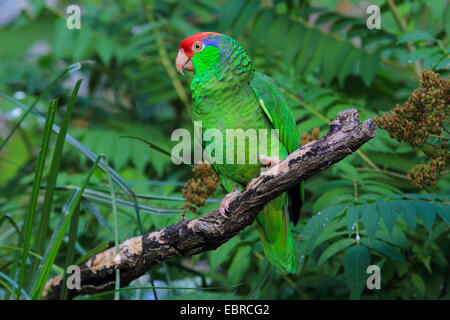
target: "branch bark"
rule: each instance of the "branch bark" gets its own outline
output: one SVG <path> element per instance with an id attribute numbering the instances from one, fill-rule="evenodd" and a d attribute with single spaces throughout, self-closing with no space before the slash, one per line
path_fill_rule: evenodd
<path id="1" fill-rule="evenodd" d="M 92 257 L 80 265 L 81 275 L 81 289 L 69 290 L 69 299 L 81 294 L 92 294 L 114 289 L 116 268 L 120 269 L 121 286 L 126 286 L 149 270 L 153 266 L 173 257 L 193 255 L 215 249 L 230 239 L 252 223 L 261 209 L 270 201 L 296 184 L 320 172 L 354 152 L 366 142 L 375 136 L 376 126 L 372 120 L 367 120 L 360 124 L 358 110 L 351 109 L 340 112 L 330 124 L 329 132 L 324 136 L 298 149 L 278 164 L 251 180 L 243 191 L 232 198 L 229 208 L 230 219 L 223 218 L 217 210 L 213 211 L 198 219 L 186 220 L 157 231 L 128 239 L 120 245 L 120 252 L 116 256 L 114 246 Z M 62 280 L 61 275 L 47 281 L 42 299 L 59 299 Z"/>

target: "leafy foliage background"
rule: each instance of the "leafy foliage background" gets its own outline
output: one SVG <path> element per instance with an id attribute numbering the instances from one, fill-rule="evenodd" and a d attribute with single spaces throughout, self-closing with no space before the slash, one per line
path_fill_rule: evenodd
<path id="1" fill-rule="evenodd" d="M 44 253 L 37 244 L 51 245 L 51 234 L 58 231 L 58 223 L 65 209 L 73 204 L 73 196 L 85 182 L 93 160 L 85 156 L 90 151 L 105 155 L 114 171 L 115 193 L 119 220 L 115 223 L 107 174 L 97 168 L 82 195 L 78 224 L 73 235 L 64 237 L 50 275 L 61 274 L 66 265 L 92 254 L 90 250 L 114 245 L 114 229 L 117 225 L 119 241 L 179 222 L 183 202 L 181 188 L 192 175 L 190 166 L 174 166 L 169 157 L 139 141 L 119 136 L 138 136 L 168 151 L 171 147 L 170 132 L 179 127 L 191 129 L 189 85 L 193 74 L 181 77 L 175 72 L 174 61 L 180 41 L 193 33 L 210 30 L 232 35 L 248 50 L 259 70 L 272 76 L 287 96 L 301 134 L 319 127 L 321 135 L 327 131 L 329 123 L 341 109 L 357 108 L 363 120 L 390 110 L 398 103 L 403 103 L 418 84 L 417 61 L 421 67 L 439 72 L 444 79 L 449 73 L 450 7 L 446 1 L 395 1 L 396 9 L 406 25 L 406 31 L 401 28 L 388 1 L 371 1 L 381 7 L 381 31 L 366 28 L 366 4 L 358 1 L 248 1 L 238 0 L 140 1 L 135 0 L 117 1 L 82 0 L 82 30 L 67 30 L 65 8 L 71 1 L 28 1 L 28 7 L 0 28 L 0 92 L 29 107 L 41 95 L 35 109 L 40 114 L 29 114 L 0 151 L 0 298 L 10 299 L 17 285 L 25 221 L 43 128 L 39 115 L 46 116 L 50 99 L 59 98 L 56 123 L 60 124 L 76 80 L 83 79 L 73 111 L 68 133 L 82 144 L 65 141 L 49 223 L 50 233 L 38 233 L 38 224 L 56 135 L 52 137 L 30 242 L 30 252 L 26 269 L 36 271 L 38 260 Z M 449 277 L 449 176 L 442 177 L 435 187 L 415 188 L 407 182 L 406 173 L 413 165 L 425 160 L 423 152 L 391 139 L 385 131 L 378 130 L 377 135 L 357 153 L 306 182 L 306 201 L 300 223 L 294 230 L 299 268 L 295 278 L 278 274 L 264 259 L 256 228 L 250 227 L 217 250 L 187 258 L 179 258 L 156 267 L 130 285 L 131 290 L 119 292 L 122 299 L 334 299 L 360 298 L 367 299 L 446 299 L 450 298 Z M 17 103 L 2 96 L 0 100 L 0 143 L 4 142 L 24 111 Z M 367 265 L 378 264 L 381 269 L 381 290 L 366 289 Z M 216 208 L 223 195 L 220 190 L 196 214 L 188 213 L 189 219 Z M 49 85 L 66 67 L 82 61 L 48 92 Z M 33 289 L 35 272 L 26 272 L 23 289 L 28 293 Z M 73 261 L 66 259 L 73 247 Z M 97 298 L 113 298 L 113 292 Z"/>

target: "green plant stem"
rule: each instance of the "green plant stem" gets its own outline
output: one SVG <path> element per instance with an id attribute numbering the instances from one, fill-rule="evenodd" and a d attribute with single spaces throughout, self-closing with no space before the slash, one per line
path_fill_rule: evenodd
<path id="1" fill-rule="evenodd" d="M 293 289 L 299 293 L 302 298 L 306 300 L 310 300 L 310 298 L 298 287 L 294 281 L 287 276 L 286 275 L 282 275 L 282 277 Z M 278 273 L 278 270 L 277 271 Z"/>
<path id="2" fill-rule="evenodd" d="M 399 173 L 391 172 L 393 171 L 383 170 L 376 170 L 368 168 L 356 168 L 357 171 L 364 172 L 372 172 L 381 173 L 395 177 L 407 180 L 407 176 Z"/>
<path id="3" fill-rule="evenodd" d="M 358 222 L 358 221 L 356 223 L 355 233 L 356 231 L 356 240 L 358 247 L 360 243 L 359 227 Z"/>
<path id="4" fill-rule="evenodd" d="M 400 14 L 393 0 L 387 0 L 387 3 L 400 29 L 403 33 L 407 33 L 407 24 L 406 22 Z M 418 78 L 420 79 L 422 68 L 419 60 L 415 60 L 417 61 L 414 61 L 415 71 L 417 75 Z M 415 51 L 415 47 L 409 42 L 407 44 L 408 51 L 413 52 Z"/>

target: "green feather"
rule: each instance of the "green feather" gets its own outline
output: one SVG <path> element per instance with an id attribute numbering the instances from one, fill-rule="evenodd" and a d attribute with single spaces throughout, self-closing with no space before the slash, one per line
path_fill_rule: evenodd
<path id="1" fill-rule="evenodd" d="M 191 86 L 194 101 L 192 115 L 194 121 L 202 121 L 202 130 L 215 129 L 220 130 L 224 136 L 222 155 L 226 155 L 227 146 L 231 148 L 226 138 L 226 129 L 264 129 L 268 131 L 275 128 L 279 130 L 278 153 L 281 159 L 285 158 L 288 154 L 298 148 L 300 142 L 293 117 L 281 92 L 271 78 L 255 71 L 252 63 L 246 52 L 236 41 L 225 35 L 210 36 L 216 45 L 207 45 L 203 51 L 197 53 L 192 57 L 195 73 Z M 295 261 L 294 248 L 287 211 L 284 206 L 292 199 L 283 194 L 267 204 L 257 217 L 258 228 L 265 254 L 269 261 L 284 273 L 295 273 Z M 262 165 L 249 163 L 250 155 L 257 153 L 258 144 L 251 144 L 247 139 L 245 146 L 245 164 L 214 164 L 213 166 L 227 191 L 242 190 L 249 181 L 260 173 Z M 271 148 L 274 142 L 269 135 L 267 139 L 267 156 L 271 156 Z M 235 146 L 233 152 L 235 156 L 244 151 Z M 207 147 L 210 142 L 205 142 L 204 147 Z"/>

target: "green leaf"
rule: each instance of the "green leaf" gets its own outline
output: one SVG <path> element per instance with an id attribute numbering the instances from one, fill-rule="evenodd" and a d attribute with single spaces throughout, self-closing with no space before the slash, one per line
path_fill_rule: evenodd
<path id="1" fill-rule="evenodd" d="M 283 48 L 285 42 L 283 37 L 280 37 L 280 34 L 286 35 L 288 31 L 289 27 L 289 18 L 283 15 L 277 15 L 271 24 L 267 34 L 264 37 L 266 42 L 265 44 L 266 52 L 276 53 L 278 48 Z"/>
<path id="2" fill-rule="evenodd" d="M 267 9 L 263 9 L 257 17 L 253 27 L 252 32 L 250 36 L 250 47 L 252 48 L 256 48 L 260 41 L 262 40 L 270 27 L 272 20 L 273 19 L 275 15 L 273 11 L 274 10 Z"/>
<path id="3" fill-rule="evenodd" d="M 397 248 L 394 247 L 384 242 L 375 239 L 372 241 L 368 241 L 365 239 L 361 239 L 361 243 L 374 250 L 378 252 L 399 262 L 406 263 L 407 263 L 406 259 L 404 257 Z"/>
<path id="4" fill-rule="evenodd" d="M 447 5 L 443 13 L 444 25 L 445 25 L 444 28 L 448 39 L 449 36 L 450 38 L 450 6 Z"/>
<path id="5" fill-rule="evenodd" d="M 93 31 L 88 27 L 84 26 L 84 27 L 77 31 L 77 36 L 76 43 L 72 52 L 72 57 L 75 61 L 82 60 L 86 59 L 89 53 L 90 48 L 93 43 L 91 40 L 92 39 Z"/>
<path id="6" fill-rule="evenodd" d="M 416 208 L 420 218 L 423 222 L 425 227 L 430 235 L 432 234 L 432 229 L 435 219 L 435 212 L 433 207 L 430 203 L 426 201 L 421 200 L 415 202 Z"/>
<path id="7" fill-rule="evenodd" d="M 249 267 L 249 256 L 252 249 L 248 244 L 243 246 L 239 247 L 235 255 L 234 256 L 230 266 L 228 270 L 228 280 L 229 284 L 235 285 L 241 281 L 246 273 L 246 272 Z"/>
<path id="8" fill-rule="evenodd" d="M 245 5 L 246 1 L 242 0 L 229 0 L 225 2 L 220 11 L 221 12 L 220 27 L 219 29 L 224 31 L 229 30 L 230 27 L 233 22 L 238 16 L 243 5 Z"/>
<path id="9" fill-rule="evenodd" d="M 315 51 L 318 44 L 317 39 L 320 39 L 321 35 L 319 31 L 312 29 L 307 29 L 304 37 L 302 41 L 301 51 L 299 53 L 296 59 L 295 66 L 297 73 L 302 73 L 303 69 L 310 61 L 311 57 Z"/>
<path id="10" fill-rule="evenodd" d="M 333 166 L 333 170 L 337 170 L 341 171 L 350 179 L 355 179 L 359 182 L 362 183 L 363 181 L 360 177 L 359 173 L 354 166 L 348 161 L 351 161 L 346 159 L 344 160 L 339 162 L 335 165 Z"/>
<path id="11" fill-rule="evenodd" d="M 134 166 L 140 173 L 144 175 L 146 166 L 147 165 L 149 161 L 149 157 L 148 150 L 147 148 L 143 148 L 141 144 L 137 141 L 129 141 L 128 144 L 129 142 L 131 149 L 132 157 L 131 159 Z"/>
<path id="12" fill-rule="evenodd" d="M 320 65 L 322 63 L 323 59 L 324 56 L 327 51 L 327 45 L 329 44 L 329 40 L 328 37 L 326 37 L 319 33 L 319 38 L 315 39 L 317 43 L 317 45 L 315 49 L 314 48 L 314 53 L 308 60 L 306 67 L 303 71 L 304 75 L 314 71 L 316 67 Z"/>
<path id="13" fill-rule="evenodd" d="M 398 200 L 394 202 L 394 203 L 397 209 L 400 213 L 402 217 L 411 231 L 414 231 L 416 223 L 417 214 L 416 209 L 414 206 L 413 202 L 404 200 Z"/>
<path id="14" fill-rule="evenodd" d="M 411 276 L 411 281 L 413 285 L 417 288 L 419 292 L 422 297 L 424 296 L 426 288 L 425 283 L 422 278 L 418 273 L 413 273 Z"/>
<path id="15" fill-rule="evenodd" d="M 450 224 L 450 205 L 438 202 L 436 204 L 436 213 L 448 224 Z"/>
<path id="16" fill-rule="evenodd" d="M 114 154 L 112 154 L 110 158 L 114 164 L 114 167 L 119 171 L 123 169 L 127 163 L 130 157 L 131 153 L 131 147 L 129 141 L 127 141 L 123 139 L 119 139 L 115 138 L 117 139 L 112 139 L 112 143 L 116 144 L 116 146 Z"/>
<path id="17" fill-rule="evenodd" d="M 361 69 L 360 74 L 363 79 L 364 83 L 369 87 L 371 83 L 378 69 L 378 68 L 380 61 L 378 57 L 364 53 L 362 56 L 361 65 Z"/>
<path id="18" fill-rule="evenodd" d="M 375 237 L 376 231 L 378 227 L 378 215 L 375 204 L 370 204 L 368 205 L 363 205 L 361 206 L 361 210 L 362 220 L 368 233 L 369 239 L 371 240 Z"/>
<path id="19" fill-rule="evenodd" d="M 232 239 L 213 251 L 211 251 L 210 256 L 209 263 L 210 261 L 210 269 L 214 272 L 216 272 L 217 268 L 224 262 L 229 259 L 230 256 L 233 251 L 240 242 L 240 240 L 238 236 L 237 237 L 233 237 Z"/>
<path id="20" fill-rule="evenodd" d="M 341 212 L 343 211 L 344 207 L 342 206 L 336 206 L 334 207 L 330 207 L 325 209 L 321 212 L 319 212 L 314 216 L 310 219 L 302 231 L 301 236 L 302 241 L 300 243 L 300 251 L 305 254 L 309 254 L 315 246 L 315 242 L 321 233 L 326 227 L 329 222 Z"/>
<path id="21" fill-rule="evenodd" d="M 234 24 L 232 33 L 234 36 L 238 36 L 242 33 L 253 18 L 259 6 L 259 3 L 252 1 L 250 1 L 245 4 L 244 8 L 242 8 L 240 13 Z"/>
<path id="22" fill-rule="evenodd" d="M 389 234 L 391 234 L 395 224 L 397 217 L 395 210 L 395 207 L 392 202 L 380 200 L 378 200 L 376 204 L 378 209 L 378 211 L 383 220 L 386 227 L 389 232 Z"/>
<path id="23" fill-rule="evenodd" d="M 345 201 L 352 200 L 353 198 L 352 190 L 349 188 L 338 187 L 325 192 L 317 199 L 313 206 L 313 211 L 316 212 L 322 209 L 328 207 L 330 203 L 339 204 Z"/>
<path id="24" fill-rule="evenodd" d="M 317 239 L 314 245 L 317 247 L 321 245 L 323 243 L 332 239 L 337 238 L 342 238 L 343 235 L 347 235 L 347 231 L 343 231 L 337 232 L 330 230 L 327 231 L 329 232 L 322 232 L 318 238 Z M 342 223 L 339 223 L 335 226 L 340 227 L 338 226 Z M 336 218 L 332 223 L 337 220 Z"/>
<path id="25" fill-rule="evenodd" d="M 109 65 L 110 62 L 114 52 L 115 46 L 113 41 L 108 36 L 100 35 L 97 40 L 96 43 L 96 49 L 104 65 Z"/>
<path id="26" fill-rule="evenodd" d="M 319 266 L 323 263 L 328 259 L 339 252 L 352 245 L 356 243 L 356 239 L 342 239 L 336 242 L 335 242 L 326 249 L 321 255 L 317 264 Z"/>
<path id="27" fill-rule="evenodd" d="M 427 58 L 431 56 L 431 55 L 435 53 L 440 49 L 437 47 L 421 47 L 423 48 L 418 48 L 414 51 L 410 53 L 409 54 L 408 59 L 411 60 L 415 61 L 423 58 Z"/>
<path id="28" fill-rule="evenodd" d="M 341 86 L 344 84 L 344 81 L 347 76 L 352 72 L 355 66 L 355 62 L 358 61 L 362 53 L 363 52 L 359 50 L 353 47 L 352 47 L 347 54 L 345 58 L 340 67 L 340 69 L 338 75 L 338 79 Z"/>
<path id="29" fill-rule="evenodd" d="M 433 36 L 426 32 L 418 30 L 414 30 L 414 31 L 409 32 L 402 35 L 398 37 L 398 39 L 397 43 L 403 43 L 411 41 L 412 42 L 427 40 L 436 40 Z"/>
<path id="30" fill-rule="evenodd" d="M 410 243 L 406 237 L 405 233 L 403 231 L 400 227 L 396 226 L 395 225 L 391 233 L 388 232 L 386 227 L 384 226 L 380 226 L 380 227 L 377 231 L 376 238 L 383 240 L 383 241 L 394 245 L 402 248 L 407 249 Z"/>
<path id="31" fill-rule="evenodd" d="M 348 231 L 348 236 L 350 237 L 360 216 L 361 208 L 360 206 L 352 206 L 347 209 L 346 216 L 346 223 Z"/>
<path id="32" fill-rule="evenodd" d="M 370 264 L 370 253 L 367 247 L 361 245 L 357 246 L 354 246 L 347 249 L 344 255 L 343 262 L 344 269 L 346 278 L 347 278 L 347 283 L 350 288 L 351 292 L 351 299 L 358 299 L 360 296 L 366 284 L 367 273 L 367 268 Z"/>
<path id="33" fill-rule="evenodd" d="M 323 75 L 327 84 L 330 84 L 331 80 L 335 77 L 343 59 L 344 59 L 347 53 L 351 49 L 351 45 L 343 41 L 336 41 L 336 45 L 333 49 L 328 51 L 324 54 L 323 65 Z"/>
<path id="34" fill-rule="evenodd" d="M 292 64 L 296 54 L 297 54 L 301 47 L 301 42 L 299 38 L 304 38 L 305 32 L 306 32 L 305 28 L 301 25 L 297 23 L 291 23 L 291 27 L 287 34 L 285 42 L 285 50 L 283 55 L 286 63 L 288 64 Z M 255 29 L 253 27 L 252 34 Z M 253 39 L 253 33 L 252 36 Z"/>

